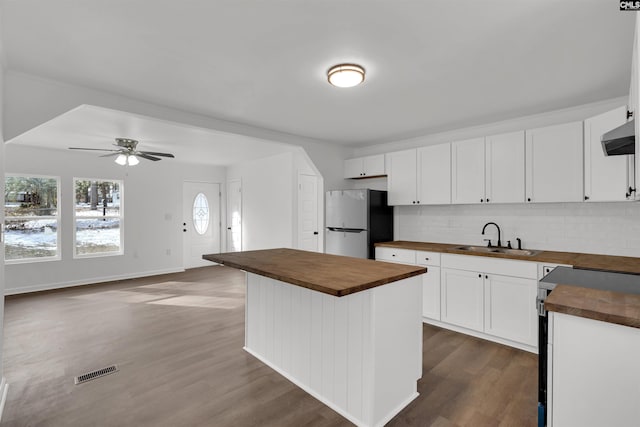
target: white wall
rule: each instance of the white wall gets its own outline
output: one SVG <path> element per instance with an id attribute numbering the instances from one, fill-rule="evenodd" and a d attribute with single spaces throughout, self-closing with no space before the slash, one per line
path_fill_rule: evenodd
<path id="1" fill-rule="evenodd" d="M 404 206 L 395 208 L 396 232 L 396 240 L 405 240 L 465 244 L 477 244 L 486 245 L 482 238 L 491 238 L 495 245 L 497 234 L 493 226 L 487 228 L 487 236 L 481 235 L 482 227 L 489 221 L 497 222 L 502 231 L 504 245 L 510 239 L 515 248 L 515 237 L 521 237 L 524 248 L 640 257 L 640 202 L 618 202 L 616 203 L 563 203 L 541 204 L 491 205 Z"/>
<path id="2" fill-rule="evenodd" d="M 403 140 L 388 142 L 354 149 L 354 157 L 385 153 L 407 149 L 491 135 L 564 123 L 580 120 L 611 110 L 627 103 L 626 96 L 583 105 L 508 120 L 470 127 Z"/>
<path id="3" fill-rule="evenodd" d="M 327 188 L 338 188 L 342 187 L 343 160 L 352 155 L 353 149 L 328 142 L 302 137 L 213 118 L 148 103 L 107 92 L 60 82 L 10 70 L 6 73 L 5 83 L 6 91 L 5 136 L 8 140 L 82 104 L 94 105 L 200 127 L 238 134 L 303 147 L 323 177 Z"/>
<path id="4" fill-rule="evenodd" d="M 120 167 L 110 159 L 101 158 L 93 154 L 31 147 L 7 144 L 5 148 L 6 160 L 6 173 L 20 173 L 59 176 L 61 180 L 61 238 L 62 260 L 23 264 L 11 264 L 6 266 L 6 294 L 10 294 L 82 284 L 182 270 L 182 182 L 186 180 L 225 183 L 225 167 L 182 165 L 171 158 L 158 162 L 143 161 L 135 167 Z M 124 180 L 124 255 L 81 259 L 73 259 L 73 177 L 89 178 L 118 179 Z"/>
<path id="5" fill-rule="evenodd" d="M 294 153 L 285 153 L 254 161 L 228 166 L 227 171 L 227 180 L 241 179 L 242 185 L 242 250 L 252 250 L 282 247 L 294 247 L 294 195 L 295 182 Z"/>
<path id="6" fill-rule="evenodd" d="M 0 379 L 0 419 L 3 409 L 7 390 L 7 386 L 2 363 L 4 335 L 4 299 L 5 281 L 4 250 L 0 250 Z M 3 46 L 3 42 L 0 36 L 0 173 L 0 177 L 4 176 L 5 160 L 4 145 L 4 123 L 3 119 L 4 103 L 4 88 L 5 68 L 6 64 Z M 0 224 L 4 224 L 4 209 L 0 209 Z M 0 189 L 4 195 L 4 179 L 0 179 Z M 2 17 L 0 12 L 0 35 L 2 34 L 1 27 Z M 4 240 L 4 236 L 1 238 Z"/>

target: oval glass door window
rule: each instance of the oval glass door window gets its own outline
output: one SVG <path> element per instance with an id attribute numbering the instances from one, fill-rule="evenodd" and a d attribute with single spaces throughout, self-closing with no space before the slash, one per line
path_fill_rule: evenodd
<path id="1" fill-rule="evenodd" d="M 201 235 L 205 234 L 208 228 L 209 222 L 209 205 L 207 197 L 202 193 L 198 193 L 194 199 L 193 208 L 193 224 L 195 229 L 197 233 Z"/>

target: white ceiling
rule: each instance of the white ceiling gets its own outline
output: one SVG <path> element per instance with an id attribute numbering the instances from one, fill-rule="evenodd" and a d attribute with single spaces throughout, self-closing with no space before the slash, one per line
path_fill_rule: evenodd
<path id="1" fill-rule="evenodd" d="M 139 140 L 138 150 L 173 153 L 176 157 L 172 161 L 223 166 L 265 157 L 296 149 L 291 145 L 270 142 L 240 135 L 218 132 L 210 130 L 94 106 L 82 105 L 45 123 L 15 138 L 9 142 L 66 150 L 70 147 L 81 147 L 99 149 L 113 149 L 114 137 L 125 137 Z M 97 156 L 107 154 L 87 150 L 86 155 Z"/>
<path id="2" fill-rule="evenodd" d="M 8 68 L 119 94 L 186 111 L 292 134 L 351 145 L 375 143 L 506 119 L 626 95 L 630 78 L 630 63 L 635 13 L 619 11 L 616 0 L 279 0 L 269 1 L 247 0 L 81 0 L 2 0 L 2 32 Z M 354 89 L 338 89 L 327 85 L 325 72 L 330 66 L 344 61 L 359 63 L 367 69 L 366 83 Z"/>

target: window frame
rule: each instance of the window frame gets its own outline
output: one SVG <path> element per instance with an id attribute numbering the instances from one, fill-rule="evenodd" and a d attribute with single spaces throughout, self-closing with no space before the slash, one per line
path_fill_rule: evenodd
<path id="1" fill-rule="evenodd" d="M 91 178 L 73 177 L 72 192 L 72 196 L 73 234 L 72 242 L 73 246 L 73 259 L 101 258 L 102 257 L 120 256 L 124 255 L 124 180 L 120 179 L 106 178 Z M 119 215 L 117 216 L 113 216 L 110 218 L 118 218 L 119 220 L 120 244 L 119 251 L 96 253 L 82 254 L 78 254 L 77 247 L 77 219 L 78 217 L 76 211 L 76 183 L 80 181 L 113 182 L 118 183 L 119 187 L 120 198 Z M 102 218 L 102 215 L 96 215 L 94 216 L 87 216 L 81 218 Z"/>
<path id="2" fill-rule="evenodd" d="M 56 195 L 57 199 L 55 216 L 7 216 L 5 211 L 4 220 L 2 226 L 6 235 L 7 226 L 6 228 L 7 221 L 24 218 L 37 219 L 55 219 L 57 224 L 56 233 L 56 255 L 43 257 L 35 257 L 15 259 L 7 259 L 5 254 L 4 261 L 5 265 L 23 264 L 39 262 L 61 261 L 62 257 L 61 234 L 62 234 L 61 195 L 61 176 L 21 173 L 15 173 L 7 172 L 4 174 L 5 186 L 7 177 L 40 178 L 51 179 L 55 179 L 56 183 Z M 3 243 L 3 251 L 6 246 L 6 239 Z"/>

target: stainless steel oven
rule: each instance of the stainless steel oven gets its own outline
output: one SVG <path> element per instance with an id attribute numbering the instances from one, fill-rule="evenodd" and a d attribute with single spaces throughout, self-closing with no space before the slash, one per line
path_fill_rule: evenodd
<path id="1" fill-rule="evenodd" d="M 544 302 L 552 291 L 560 284 L 564 285 L 611 291 L 630 294 L 640 294 L 640 275 L 606 271 L 593 270 L 565 267 L 557 267 L 539 281 L 538 286 L 537 304 L 539 327 L 538 346 L 539 352 L 538 371 L 538 427 L 543 427 L 547 425 L 548 410 L 548 392 L 551 388 L 553 379 L 552 374 L 554 370 L 549 368 L 550 359 L 548 341 L 549 328 L 548 315 Z"/>
<path id="2" fill-rule="evenodd" d="M 548 367 L 548 321 L 547 312 L 544 306 L 544 302 L 548 296 L 558 284 L 545 282 L 542 280 L 538 282 L 537 300 L 536 301 L 538 316 L 538 427 L 546 427 Z"/>

